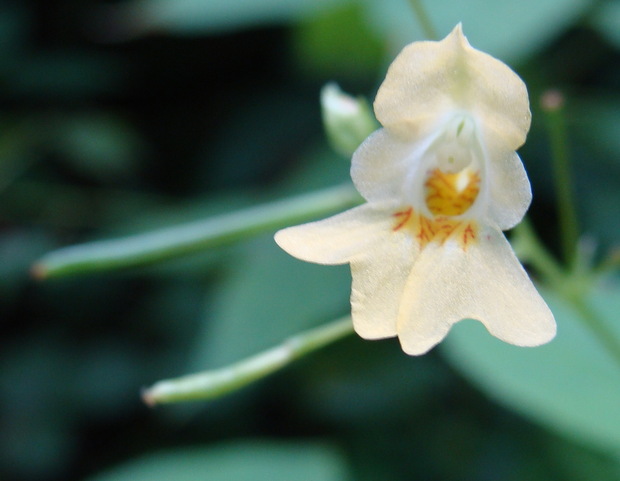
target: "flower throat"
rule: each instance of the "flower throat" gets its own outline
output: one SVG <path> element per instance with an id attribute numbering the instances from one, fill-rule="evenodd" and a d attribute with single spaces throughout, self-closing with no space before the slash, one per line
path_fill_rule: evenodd
<path id="1" fill-rule="evenodd" d="M 477 198 L 480 188 L 480 176 L 469 168 L 465 168 L 461 172 L 455 173 L 447 173 L 437 168 L 431 171 L 424 185 L 426 206 L 434 216 L 458 216 L 463 214 L 470 208 Z"/>
<path id="2" fill-rule="evenodd" d="M 478 167 L 474 146 L 476 141 L 474 126 L 470 119 L 462 118 L 449 124 L 439 141 L 426 152 L 431 163 L 421 190 L 423 202 L 428 212 L 424 214 L 418 209 L 412 207 L 395 213 L 396 222 L 394 232 L 406 227 L 418 241 L 422 248 L 433 241 L 443 245 L 449 239 L 454 241 L 465 250 L 468 244 L 476 240 L 478 233 L 478 224 L 473 220 L 460 217 L 468 211 L 475 202 L 480 192 L 481 179 L 479 173 L 474 167 Z"/>

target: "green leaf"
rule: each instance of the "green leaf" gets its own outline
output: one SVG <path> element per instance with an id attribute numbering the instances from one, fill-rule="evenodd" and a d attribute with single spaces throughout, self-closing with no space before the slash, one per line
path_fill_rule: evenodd
<path id="1" fill-rule="evenodd" d="M 555 316 L 558 324 L 558 335 L 550 344 L 535 348 L 520 348 L 503 343 L 489 335 L 479 322 L 467 321 L 456 326 L 443 345 L 443 352 L 455 367 L 493 398 L 520 413 L 563 434 L 601 449 L 618 454 L 620 450 L 620 367 L 586 327 L 585 321 L 567 301 L 550 292 L 544 292 L 544 296 Z M 587 300 L 592 309 L 606 322 L 607 326 L 620 338 L 620 323 L 617 316 L 620 311 L 620 287 L 616 285 L 597 289 Z"/>
<path id="2" fill-rule="evenodd" d="M 288 444 L 265 441 L 254 441 L 207 448 L 195 448 L 161 452 L 134 460 L 100 475 L 91 478 L 87 481 L 279 481 L 304 480 L 321 481 L 343 481 L 347 479 L 346 470 L 342 460 L 334 450 L 326 446 L 297 442 Z"/>
<path id="3" fill-rule="evenodd" d="M 592 0 L 534 0 L 512 1 L 466 0 L 458 2 L 451 0 L 423 0 L 430 19 L 441 37 L 447 35 L 457 23 L 462 22 L 465 33 L 473 46 L 504 60 L 515 61 L 522 60 L 547 43 L 569 26 L 592 4 Z M 386 0 L 379 2 L 372 0 L 364 0 L 368 9 L 368 17 L 384 38 L 390 39 L 395 47 L 401 47 L 410 42 L 423 39 L 420 27 L 407 0 Z"/>

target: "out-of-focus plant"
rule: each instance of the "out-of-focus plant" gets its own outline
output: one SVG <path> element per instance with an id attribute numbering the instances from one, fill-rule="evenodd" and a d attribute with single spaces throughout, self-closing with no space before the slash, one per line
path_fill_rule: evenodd
<path id="1" fill-rule="evenodd" d="M 560 333 L 557 340 L 542 349 L 518 352 L 490 341 L 479 342 L 480 333 L 467 324 L 455 330 L 444 351 L 448 359 L 454 360 L 456 366 L 498 398 L 531 416 L 566 432 L 575 433 L 592 439 L 598 444 L 620 445 L 615 423 L 608 421 L 614 417 L 606 400 L 618 398 L 616 378 L 620 375 L 620 336 L 605 304 L 617 298 L 609 291 L 618 288 L 613 284 L 605 283 L 598 265 L 612 265 L 607 258 L 595 265 L 579 243 L 569 164 L 569 155 L 563 106 L 564 99 L 560 93 L 549 91 L 543 97 L 541 110 L 546 119 L 558 202 L 562 263 L 557 261 L 543 246 L 528 221 L 516 229 L 513 242 L 521 259 L 532 267 L 547 301 L 555 308 Z M 68 248 L 43 257 L 34 268 L 35 275 L 42 278 L 139 265 L 234 241 L 358 203 L 355 193 L 349 187 L 338 187 L 306 196 L 261 206 L 188 225 L 183 225 L 124 239 L 105 241 Z M 240 387 L 286 365 L 292 360 L 350 332 L 341 321 L 299 335 L 264 353 L 224 368 L 175 380 L 163 381 L 145 391 L 144 397 L 151 404 L 163 402 L 212 398 Z M 351 152 L 376 125 L 363 101 L 347 97 L 331 84 L 323 92 L 323 115 L 328 134 L 336 148 L 345 153 Z M 590 398 L 596 410 L 584 412 L 581 403 L 565 403 L 563 409 L 554 409 L 553 404 L 561 392 L 563 398 L 578 399 L 594 389 L 599 393 Z M 565 371 L 578 360 L 580 369 L 570 373 L 571 383 L 564 383 Z M 583 339 L 578 346 L 571 346 L 573 329 L 582 332 Z M 535 371 L 528 368 L 528 362 L 537 364 Z"/>
<path id="2" fill-rule="evenodd" d="M 27 340 L 15 335 L 1 354 L 3 369 L 0 401 L 7 408 L 0 443 L 10 459 L 20 461 L 20 472 L 52 473 L 79 450 L 71 438 L 87 415 L 97 417 L 99 426 L 137 406 L 139 385 L 161 377 L 197 372 L 157 382 L 142 392 L 149 405 L 209 399 L 209 412 L 191 418 L 204 426 L 210 445 L 150 454 L 93 479 L 183 480 L 202 475 L 220 479 L 347 479 L 347 463 L 359 479 L 411 479 L 408 461 L 441 467 L 447 479 L 480 478 L 490 469 L 507 479 L 545 479 L 553 467 L 568 480 L 618 479 L 620 446 L 620 343 L 617 221 L 620 217 L 617 70 L 619 10 L 614 1 L 574 0 L 503 2 L 438 0 L 431 2 L 396 0 L 255 1 L 133 0 L 110 3 L 83 18 L 89 38 L 112 43 L 81 50 L 62 47 L 66 40 L 38 50 L 26 42 L 31 12 L 18 4 L 0 7 L 0 74 L 7 105 L 0 122 L 0 214 L 4 223 L 0 238 L 0 290 L 4 300 L 25 298 L 6 310 L 12 326 L 29 314 L 35 328 Z M 364 201 L 347 180 L 348 164 L 326 149 L 310 147 L 311 119 L 318 120 L 318 88 L 333 78 L 353 92 L 369 92 L 399 50 L 409 42 L 442 37 L 462 21 L 472 44 L 511 65 L 525 80 L 532 98 L 533 122 L 527 143 L 520 151 L 534 189 L 534 202 L 529 216 L 507 236 L 557 321 L 558 336 L 545 346 L 525 350 L 494 340 L 477 322 L 459 322 L 433 354 L 409 359 L 391 342 L 338 341 L 354 332 L 348 315 L 349 275 L 346 268 L 305 265 L 287 257 L 272 241 L 274 231 L 354 207 Z M 254 75 L 220 74 L 217 58 L 230 31 L 249 54 L 228 56 L 222 62 L 240 69 L 264 49 L 244 39 L 249 29 L 264 29 L 271 36 L 286 24 L 286 47 L 287 61 L 301 90 L 315 92 L 307 106 L 268 74 L 261 91 Z M 321 94 L 325 130 L 333 148 L 348 157 L 378 125 L 367 102 L 327 83 Z M 130 74 L 146 82 L 158 62 L 170 73 L 162 82 L 136 94 L 140 104 L 167 106 L 171 115 L 159 124 L 147 114 L 137 129 L 132 114 L 100 106 L 128 95 Z M 197 96 L 180 105 L 163 95 L 163 85 L 193 78 L 199 69 L 181 70 L 204 59 L 217 87 L 200 83 L 200 94 L 218 101 L 205 110 Z M 168 55 L 162 39 L 203 39 L 216 39 L 196 55 Z M 285 399 L 317 425 L 290 432 L 278 400 Z M 213 445 L 223 430 L 228 438 L 254 436 L 260 425 L 270 438 L 284 432 L 288 442 L 232 440 L 221 446 Z M 196 404 L 155 411 L 151 417 L 168 422 L 176 416 L 191 416 Z M 448 438 L 464 435 L 482 467 L 470 462 L 474 455 L 451 450 Z M 461 375 L 506 410 L 524 417 L 498 416 L 496 407 L 459 380 Z M 98 334 L 105 322 L 126 326 L 127 339 Z M 132 62 L 152 43 L 157 59 L 140 67 Z M 441 452 L 436 460 L 412 461 L 408 452 Z M 188 202 L 177 202 L 177 181 L 191 186 Z M 511 430 L 511 439 L 487 440 L 487 431 Z M 252 176 L 270 184 L 238 192 Z M 136 440 L 131 440 L 124 456 L 136 455 Z M 40 283 L 32 286 L 27 279 L 28 266 Z M 278 408 L 284 422 L 264 416 Z M 198 196 L 207 186 L 218 193 L 208 197 Z M 432 430 L 423 430 L 424 417 L 432 418 Z M 184 173 L 175 179 L 163 178 L 172 170 Z M 28 439 L 39 440 L 34 451 L 27 446 Z M 136 276 L 149 286 L 136 289 Z M 518 451 L 532 441 L 532 453 Z M 215 160 L 202 163 L 207 150 Z M 97 449 L 101 434 L 92 430 Z M 550 430 L 534 428 L 524 418 Z M 129 55 L 119 62 L 118 50 Z"/>

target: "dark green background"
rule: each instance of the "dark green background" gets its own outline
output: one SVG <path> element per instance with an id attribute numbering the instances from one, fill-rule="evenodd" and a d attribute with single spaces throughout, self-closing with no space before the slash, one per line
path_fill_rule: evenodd
<path id="1" fill-rule="evenodd" d="M 536 424 L 478 390 L 437 351 L 418 359 L 405 356 L 395 341 L 365 342 L 352 336 L 247 389 L 216 402 L 149 409 L 140 402 L 140 389 L 159 379 L 226 364 L 274 344 L 287 335 L 347 313 L 349 288 L 348 268 L 306 265 L 277 250 L 269 234 L 243 243 L 152 267 L 36 283 L 29 276 L 30 265 L 49 250 L 79 242 L 142 231 L 347 181 L 348 162 L 329 150 L 320 124 L 319 91 L 326 81 L 337 80 L 345 90 L 372 98 L 390 61 L 405 42 L 423 38 L 407 1 L 145 0 L 137 10 L 131 2 L 26 1 L 0 3 L 0 323 L 0 479 L 19 481 L 87 480 L 132 459 L 152 455 L 162 466 L 145 463 L 100 479 L 110 480 L 396 480 L 620 480 L 617 443 L 613 449 Z M 547 133 L 537 100 L 547 88 L 560 88 L 565 94 L 577 204 L 583 231 L 598 244 L 597 260 L 618 245 L 620 202 L 620 95 L 620 9 L 618 1 L 531 0 L 522 2 L 441 0 L 429 12 L 442 37 L 461 19 L 471 43 L 507 61 L 528 83 L 535 120 L 527 144 L 521 151 L 533 185 L 532 220 L 553 252 L 559 248 Z"/>

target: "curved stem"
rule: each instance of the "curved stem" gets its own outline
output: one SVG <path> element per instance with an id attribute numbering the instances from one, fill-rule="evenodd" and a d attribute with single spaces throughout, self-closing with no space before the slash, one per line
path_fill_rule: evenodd
<path id="1" fill-rule="evenodd" d="M 93 242 L 64 248 L 48 253 L 35 264 L 32 271 L 35 278 L 42 279 L 140 266 L 174 258 L 247 238 L 260 233 L 305 221 L 336 211 L 359 204 L 361 200 L 359 195 L 350 184 L 346 184 L 311 193 L 263 204 L 210 218 L 122 238 Z"/>
<path id="2" fill-rule="evenodd" d="M 178 402 L 214 399 L 235 391 L 283 368 L 295 360 L 332 343 L 352 333 L 353 329 L 351 318 L 347 316 L 319 327 L 305 331 L 286 340 L 282 344 L 263 352 L 228 366 L 182 377 L 158 382 L 143 392 L 143 400 L 149 405 Z"/>
<path id="3" fill-rule="evenodd" d="M 553 90 L 545 93 L 542 98 L 542 107 L 546 115 L 553 167 L 557 204 L 559 215 L 559 224 L 563 259 L 570 268 L 574 267 L 576 257 L 578 238 L 578 224 L 575 206 L 573 200 L 569 160 L 568 138 L 564 112 L 564 100 L 562 94 Z"/>

